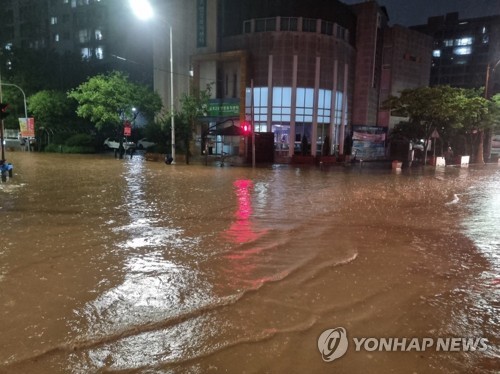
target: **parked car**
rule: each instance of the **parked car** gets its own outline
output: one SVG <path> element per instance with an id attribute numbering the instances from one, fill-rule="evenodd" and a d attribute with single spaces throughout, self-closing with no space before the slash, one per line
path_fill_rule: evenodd
<path id="1" fill-rule="evenodd" d="M 140 149 L 146 149 L 152 147 L 156 145 L 157 144 L 153 142 L 148 140 L 147 138 L 141 138 L 137 143 L 137 148 Z"/>
<path id="2" fill-rule="evenodd" d="M 112 138 L 107 138 L 104 142 L 104 147 L 107 149 L 118 149 L 119 147 L 119 140 Z M 130 142 L 125 138 L 123 138 L 123 145 L 125 150 L 134 149 L 135 149 L 136 146 L 134 142 Z"/>

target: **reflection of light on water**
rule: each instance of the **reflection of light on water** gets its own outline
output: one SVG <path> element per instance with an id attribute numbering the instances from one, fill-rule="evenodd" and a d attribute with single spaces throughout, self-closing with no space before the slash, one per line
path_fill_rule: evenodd
<path id="1" fill-rule="evenodd" d="M 142 158 L 137 158 L 129 161 L 124 177 L 127 189 L 124 194 L 124 204 L 116 209 L 125 209 L 130 220 L 127 224 L 115 227 L 113 231 L 126 237 L 123 241 L 113 243 L 117 259 L 122 259 L 123 263 L 116 261 L 113 265 L 119 264 L 116 273 L 124 275 L 121 283 L 108 289 L 75 313 L 80 316 L 84 326 L 74 326 L 75 329 L 83 332 L 83 345 L 93 341 L 97 346 L 102 343 L 118 341 L 123 337 L 139 335 L 143 330 L 150 331 L 156 329 L 155 324 L 161 324 L 165 321 L 196 310 L 201 306 L 209 304 L 213 301 L 211 285 L 199 277 L 196 268 L 184 266 L 176 261 L 180 253 L 193 253 L 199 242 L 198 238 L 187 237 L 182 229 L 169 226 L 165 217 L 154 217 L 158 210 L 153 200 L 146 195 L 145 188 L 147 181 Z M 113 352 L 113 360 L 122 355 L 136 361 L 147 349 L 147 345 L 135 347 L 133 351 L 121 352 L 117 351 Z M 108 219 L 107 224 L 116 225 L 116 221 Z M 107 355 L 106 350 L 98 350 L 99 354 Z M 104 366 L 101 361 L 97 366 Z"/>
<path id="2" fill-rule="evenodd" d="M 234 215 L 235 216 L 235 220 L 224 234 L 224 236 L 230 241 L 239 244 L 250 242 L 256 240 L 261 234 L 253 230 L 250 218 L 253 212 L 252 207 L 251 195 L 250 190 L 253 186 L 253 182 L 250 180 L 238 180 L 233 183 L 238 201 L 238 208 Z"/>
<path id="3" fill-rule="evenodd" d="M 479 247 L 490 262 L 493 268 L 494 273 L 489 275 L 496 278 L 495 283 L 500 277 L 500 230 L 497 228 L 500 221 L 500 177 L 497 173 L 490 181 L 470 191 L 471 196 L 473 200 L 473 213 L 468 222 L 465 222 L 469 236 Z"/>
<path id="4" fill-rule="evenodd" d="M 490 340 L 490 348 L 485 354 L 494 359 L 500 359 L 500 348 L 499 343 L 500 331 L 498 327 L 500 323 L 500 286 L 500 233 L 498 226 L 500 219 L 500 174 L 497 173 L 485 183 L 481 183 L 469 191 L 472 213 L 464 223 L 467 234 L 490 264 L 490 268 L 482 273 L 480 278 L 471 287 L 457 291 L 463 293 L 465 299 L 470 299 L 465 304 L 471 305 L 465 314 L 461 307 L 454 317 L 459 326 L 463 326 L 468 332 L 472 331 L 478 335 L 487 336 Z"/>

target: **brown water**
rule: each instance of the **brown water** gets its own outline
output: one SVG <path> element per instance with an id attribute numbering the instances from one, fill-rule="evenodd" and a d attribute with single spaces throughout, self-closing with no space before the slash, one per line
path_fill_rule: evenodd
<path id="1" fill-rule="evenodd" d="M 500 371 L 500 238 L 497 228 L 500 221 L 500 173 L 497 167 L 455 169 L 397 174 L 339 167 L 327 170 L 286 167 L 252 169 L 173 165 L 145 162 L 140 156 L 118 161 L 109 156 L 65 156 L 18 152 L 7 155 L 15 168 L 15 177 L 0 187 L 0 222 L 2 226 L 0 249 L 0 373 L 92 373 L 96 372 L 185 373 L 225 372 L 232 373 L 330 373 L 494 373 Z M 489 345 L 487 352 L 355 352 L 351 346 L 345 356 L 331 363 L 324 363 L 316 345 L 321 332 L 340 325 L 353 337 L 488 337 Z"/>

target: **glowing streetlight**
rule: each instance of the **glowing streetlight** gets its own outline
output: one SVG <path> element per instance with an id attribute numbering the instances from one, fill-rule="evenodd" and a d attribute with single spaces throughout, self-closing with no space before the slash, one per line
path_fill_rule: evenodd
<path id="1" fill-rule="evenodd" d="M 175 164 L 175 130 L 174 109 L 173 68 L 173 58 L 172 27 L 167 21 L 162 18 L 157 18 L 165 24 L 169 28 L 170 50 L 169 52 L 170 56 L 170 99 L 171 121 L 171 156 L 173 161 L 170 163 Z M 140 19 L 144 21 L 150 20 L 154 18 L 154 12 L 148 0 L 129 0 L 130 5 L 135 15 Z"/>
<path id="2" fill-rule="evenodd" d="M 149 20 L 153 18 L 154 14 L 153 10 L 148 0 L 130 0 L 130 5 L 135 15 L 140 19 L 144 21 L 145 21 Z"/>

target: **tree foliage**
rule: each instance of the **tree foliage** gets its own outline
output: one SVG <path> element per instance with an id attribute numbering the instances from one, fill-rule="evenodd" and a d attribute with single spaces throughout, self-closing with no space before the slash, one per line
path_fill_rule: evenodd
<path id="1" fill-rule="evenodd" d="M 393 115 L 407 118 L 408 120 L 395 127 L 391 135 L 405 137 L 410 140 L 424 139 L 425 147 L 433 131 L 437 130 L 442 140 L 451 143 L 461 137 L 473 134 L 481 133 L 486 129 L 494 127 L 498 121 L 497 111 L 499 107 L 494 101 L 490 101 L 482 97 L 480 90 L 456 88 L 445 86 L 425 87 L 402 91 L 400 97 L 391 97 L 383 104 L 384 108 L 389 109 Z M 464 147 L 470 152 L 474 151 L 472 138 L 470 145 Z"/>
<path id="2" fill-rule="evenodd" d="M 76 118 L 75 113 L 76 103 L 68 98 L 65 92 L 49 90 L 40 91 L 28 98 L 28 105 L 29 111 L 36 119 L 36 125 L 42 127 L 54 129 L 65 129 L 70 123 L 74 123 Z"/>
<path id="3" fill-rule="evenodd" d="M 180 122 L 181 126 L 179 129 L 183 139 L 186 152 L 186 163 L 189 163 L 190 151 L 190 144 L 193 138 L 193 132 L 194 134 L 196 124 L 200 118 L 205 116 L 207 112 L 209 99 L 211 98 L 211 85 L 207 85 L 204 90 L 195 90 L 190 94 L 184 94 L 180 100 L 181 106 L 180 117 L 181 121 Z"/>
<path id="4" fill-rule="evenodd" d="M 115 72 L 107 74 L 102 74 L 92 77 L 68 93 L 68 96 L 76 100 L 78 104 L 76 111 L 77 115 L 88 120 L 95 125 L 98 130 L 111 129 L 117 129 L 121 126 L 124 119 L 131 119 L 134 117 L 133 108 L 135 108 L 148 120 L 153 120 L 155 114 L 161 110 L 162 105 L 160 96 L 145 86 L 133 83 L 129 81 L 128 76 L 121 72 Z"/>

